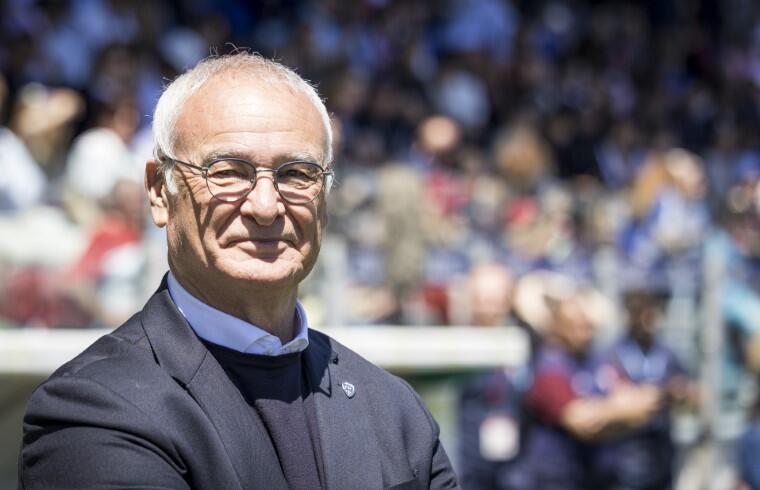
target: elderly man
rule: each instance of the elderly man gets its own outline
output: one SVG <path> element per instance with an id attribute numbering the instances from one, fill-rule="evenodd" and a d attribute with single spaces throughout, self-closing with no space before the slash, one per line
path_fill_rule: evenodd
<path id="1" fill-rule="evenodd" d="M 331 183 L 331 132 L 326 108 L 312 87 L 288 68 L 255 55 L 243 53 L 205 60 L 167 86 L 155 110 L 156 159 L 147 163 L 145 177 L 154 223 L 167 229 L 170 272 L 142 311 L 57 371 L 32 396 L 24 422 L 24 439 L 20 460 L 20 484 L 25 488 L 135 488 L 282 489 L 453 488 L 458 485 L 430 414 L 409 385 L 379 369 L 325 335 L 309 329 L 307 318 L 297 299 L 297 288 L 315 264 L 326 220 L 326 195 Z"/>

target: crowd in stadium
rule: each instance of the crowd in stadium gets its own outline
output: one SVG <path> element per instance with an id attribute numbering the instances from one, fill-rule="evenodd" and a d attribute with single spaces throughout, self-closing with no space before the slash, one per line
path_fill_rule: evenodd
<path id="1" fill-rule="evenodd" d="M 698 284 L 705 243 L 717 240 L 746 285 L 752 287 L 757 243 L 757 182 L 759 173 L 757 92 L 760 81 L 760 37 L 750 12 L 718 9 L 709 2 L 616 3 L 568 6 L 560 2 L 516 5 L 497 1 L 395 2 L 287 2 L 246 6 L 244 2 L 188 2 L 144 4 L 122 1 L 88 0 L 80 3 L 6 1 L 2 18 L 2 147 L 6 156 L 0 184 L 0 208 L 7 225 L 24 227 L 24 217 L 40 211 L 61 240 L 33 245 L 17 243 L 46 236 L 41 231 L 3 241 L 0 250 L 13 269 L 3 284 L 34 280 L 14 276 L 27 266 L 66 269 L 63 286 L 105 280 L 129 272 L 110 270 L 109 254 L 124 246 L 151 240 L 138 191 L 144 161 L 151 156 L 150 113 L 164 81 L 209 52 L 229 52 L 228 40 L 285 61 L 317 85 L 333 114 L 337 134 L 338 184 L 333 195 L 331 233 L 346 243 L 350 287 L 362 289 L 369 305 L 357 300 L 348 315 L 350 322 L 449 323 L 449 288 L 482 264 L 502 264 L 512 277 L 539 268 L 557 270 L 584 281 L 599 282 L 597 258 L 601 250 L 613 251 L 617 270 L 665 287 L 676 281 Z M 57 326 L 66 320 L 17 314 L 14 323 Z M 36 245 L 47 249 L 47 257 L 36 256 Z"/>
<path id="2" fill-rule="evenodd" d="M 519 279 L 535 270 L 550 270 L 602 292 L 614 303 L 627 287 L 648 285 L 671 296 L 691 298 L 696 309 L 709 292 L 717 295 L 726 336 L 736 341 L 739 372 L 753 360 L 750 347 L 760 331 L 760 6 L 744 1 L 547 2 L 484 0 L 403 1 L 399 0 L 247 2 L 241 0 L 153 2 L 90 0 L 71 2 L 10 0 L 0 4 L 0 274 L 0 326 L 82 327 L 116 325 L 141 306 L 166 268 L 164 237 L 147 219 L 141 172 L 152 151 L 151 114 L 164 82 L 207 55 L 246 47 L 284 62 L 316 84 L 334 118 L 337 181 L 330 197 L 330 235 L 322 261 L 304 295 L 317 324 L 530 324 L 530 305 L 519 304 Z M 339 289 L 338 311 L 327 311 L 325 298 Z"/>

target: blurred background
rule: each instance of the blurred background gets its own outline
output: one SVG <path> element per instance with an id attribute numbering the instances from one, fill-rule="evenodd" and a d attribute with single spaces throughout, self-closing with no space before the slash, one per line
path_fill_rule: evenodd
<path id="1" fill-rule="evenodd" d="M 0 331 L 113 328 L 137 310 L 157 286 L 166 268 L 164 234 L 149 222 L 141 172 L 152 151 L 151 115 L 163 84 L 207 55 L 245 47 L 282 61 L 316 85 L 334 119 L 337 182 L 330 196 L 330 226 L 320 261 L 301 294 L 314 326 L 414 326 L 517 328 L 530 340 L 527 362 L 438 371 L 431 383 L 445 386 L 447 396 L 434 409 L 441 412 L 450 455 L 462 472 L 503 472 L 515 455 L 484 449 L 484 421 L 496 403 L 482 395 L 493 372 L 503 373 L 512 387 L 519 372 L 536 370 L 532 362 L 557 324 L 556 299 L 578 298 L 593 334 L 582 345 L 583 357 L 602 357 L 635 329 L 633 297 L 652 302 L 654 342 L 671 352 L 690 394 L 675 403 L 659 402 L 669 421 L 662 431 L 674 445 L 673 476 L 680 488 L 736 488 L 742 478 L 751 485 L 742 452 L 752 441 L 760 352 L 760 4 L 751 0 L 550 1 L 462 0 L 245 1 L 7 0 L 0 2 Z M 1 454 L 6 455 L 1 482 L 13 488 L 20 410 L 36 378 L 8 372 L 0 384 Z M 492 465 L 470 465 L 467 443 L 479 431 L 475 454 Z M 502 477 L 478 485 L 474 476 L 470 488 L 510 488 Z M 649 382 L 669 391 L 671 378 Z"/>

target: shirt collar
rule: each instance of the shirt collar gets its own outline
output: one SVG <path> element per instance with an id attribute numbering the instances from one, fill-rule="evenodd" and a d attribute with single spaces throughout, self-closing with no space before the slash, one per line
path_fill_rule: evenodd
<path id="1" fill-rule="evenodd" d="M 168 287 L 171 298 L 197 335 L 206 341 L 245 353 L 274 356 L 303 351 L 308 347 L 308 323 L 306 315 L 300 302 L 296 301 L 296 335 L 291 341 L 283 345 L 279 338 L 252 324 L 228 314 L 202 302 L 186 290 L 176 279 L 172 272 L 168 273 Z"/>

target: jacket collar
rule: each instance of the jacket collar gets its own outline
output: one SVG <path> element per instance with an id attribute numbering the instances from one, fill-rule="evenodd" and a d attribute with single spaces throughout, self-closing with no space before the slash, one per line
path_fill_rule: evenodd
<path id="1" fill-rule="evenodd" d="M 199 340 L 185 319 L 176 307 L 171 299 L 167 286 L 165 276 L 160 287 L 143 308 L 141 316 L 141 322 L 158 364 L 185 388 L 191 381 L 209 352 Z"/>
<path id="2" fill-rule="evenodd" d="M 261 420 L 250 407 L 213 356 L 202 343 L 172 301 L 164 278 L 160 287 L 144 307 L 141 317 L 142 326 L 158 363 L 196 400 L 216 429 L 241 482 L 241 488 L 287 488 L 276 454 Z M 354 366 L 350 366 L 341 360 L 332 340 L 324 334 L 309 330 L 309 347 L 303 352 L 308 380 L 313 393 L 323 459 L 325 468 L 324 485 L 328 488 L 363 488 L 370 482 L 388 481 L 382 471 L 384 454 L 377 445 L 377 435 L 367 414 L 375 412 L 367 385 L 362 385 Z M 352 383 L 357 390 L 350 398 L 341 386 L 343 382 Z"/>
<path id="3" fill-rule="evenodd" d="M 275 452 L 261 420 L 250 407 L 216 360 L 200 341 L 172 301 L 164 279 L 161 286 L 143 309 L 141 318 L 142 326 L 158 363 L 195 399 L 217 431 L 241 484 L 239 488 L 259 488 L 288 489 Z"/>
<path id="4" fill-rule="evenodd" d="M 167 275 L 167 286 L 172 301 L 197 335 L 205 340 L 240 352 L 267 355 L 278 355 L 305 350 L 308 345 L 308 321 L 300 302 L 296 301 L 295 324 L 295 337 L 283 346 L 279 338 L 255 325 L 210 306 L 194 296 L 182 286 L 170 271 Z"/>

